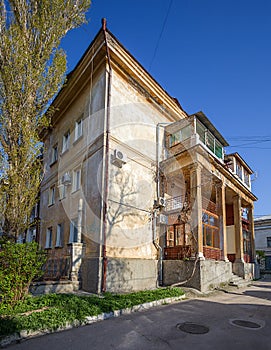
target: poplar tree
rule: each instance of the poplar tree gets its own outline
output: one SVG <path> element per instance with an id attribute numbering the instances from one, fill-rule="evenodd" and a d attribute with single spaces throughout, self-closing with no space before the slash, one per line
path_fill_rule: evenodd
<path id="1" fill-rule="evenodd" d="M 0 0 L 0 167 L 0 231 L 5 235 L 15 239 L 29 227 L 31 211 L 37 200 L 42 176 L 42 143 L 40 137 L 41 130 L 49 125 L 50 110 L 49 106 L 53 99 L 64 83 L 66 68 L 66 54 L 60 47 L 61 40 L 68 31 L 79 26 L 86 21 L 85 14 L 90 5 L 90 0 Z"/>

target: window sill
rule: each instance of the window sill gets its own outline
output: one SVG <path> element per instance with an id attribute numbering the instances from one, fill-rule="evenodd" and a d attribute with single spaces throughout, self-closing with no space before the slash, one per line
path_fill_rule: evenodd
<path id="1" fill-rule="evenodd" d="M 57 163 L 57 160 L 56 160 L 52 162 L 51 162 L 49 166 L 51 167 Z"/>
<path id="2" fill-rule="evenodd" d="M 61 157 L 66 154 L 69 150 L 69 148 L 65 149 L 63 152 L 62 150 Z"/>
<path id="3" fill-rule="evenodd" d="M 71 194 L 73 194 L 79 191 L 80 189 L 80 187 L 77 189 L 72 190 Z"/>
<path id="4" fill-rule="evenodd" d="M 81 135 L 76 139 L 74 140 L 73 145 L 77 144 L 82 138 L 83 140 L 83 134 Z"/>

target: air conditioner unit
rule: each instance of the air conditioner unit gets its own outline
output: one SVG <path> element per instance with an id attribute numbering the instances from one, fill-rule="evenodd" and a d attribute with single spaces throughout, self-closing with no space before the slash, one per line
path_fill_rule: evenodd
<path id="1" fill-rule="evenodd" d="M 127 162 L 127 157 L 123 152 L 118 149 L 116 149 L 115 148 L 114 153 L 112 157 L 112 163 L 117 166 L 121 168 L 123 164 L 126 164 Z"/>
<path id="2" fill-rule="evenodd" d="M 69 173 L 67 171 L 62 177 L 62 184 L 66 186 L 71 184 L 71 177 Z"/>
<path id="3" fill-rule="evenodd" d="M 156 199 L 154 202 L 154 206 L 158 208 L 165 207 L 166 203 L 166 201 L 164 197 L 159 197 L 157 201 Z"/>

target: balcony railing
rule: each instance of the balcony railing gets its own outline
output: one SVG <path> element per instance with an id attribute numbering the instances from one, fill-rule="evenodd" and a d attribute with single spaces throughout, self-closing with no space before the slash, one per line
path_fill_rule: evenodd
<path id="1" fill-rule="evenodd" d="M 172 210 L 182 209 L 184 202 L 184 200 L 182 196 L 175 196 L 177 197 L 173 197 L 166 200 L 166 205 L 165 210 L 168 211 L 174 211 Z"/>

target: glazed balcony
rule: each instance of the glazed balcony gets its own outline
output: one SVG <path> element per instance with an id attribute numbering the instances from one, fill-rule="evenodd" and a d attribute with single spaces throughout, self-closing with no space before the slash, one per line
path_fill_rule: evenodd
<path id="1" fill-rule="evenodd" d="M 224 147 L 229 145 L 227 142 L 208 119 L 201 111 L 183 120 L 181 120 L 166 127 L 166 147 L 168 152 L 168 156 L 174 156 L 192 148 L 197 145 L 201 145 L 210 153 L 217 158 L 222 161 L 224 160 Z"/>

